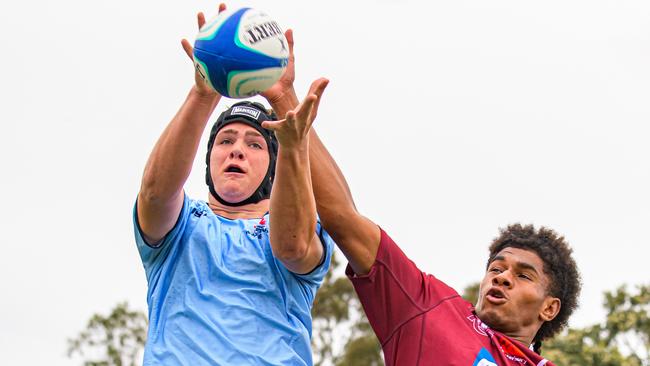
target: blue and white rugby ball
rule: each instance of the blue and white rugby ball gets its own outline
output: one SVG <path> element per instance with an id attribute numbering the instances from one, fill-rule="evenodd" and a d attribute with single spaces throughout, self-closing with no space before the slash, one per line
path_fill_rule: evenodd
<path id="1" fill-rule="evenodd" d="M 224 11 L 206 23 L 201 28 L 194 45 L 194 62 L 197 72 L 202 76 L 206 83 L 222 95 L 231 98 L 246 98 L 257 94 L 271 87 L 280 77 L 285 69 L 288 62 L 289 52 L 287 41 L 282 30 L 277 23 L 266 14 L 258 10 L 249 8 L 244 8 L 234 11 Z"/>

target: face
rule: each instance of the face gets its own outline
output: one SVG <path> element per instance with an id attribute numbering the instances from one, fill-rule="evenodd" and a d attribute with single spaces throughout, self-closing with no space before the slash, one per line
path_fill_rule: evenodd
<path id="1" fill-rule="evenodd" d="M 227 125 L 218 132 L 210 156 L 210 169 L 216 192 L 227 202 L 236 203 L 244 200 L 251 196 L 260 185 L 268 170 L 270 158 L 267 145 L 263 136 L 254 128 L 243 123 L 236 122 Z"/>
<path id="2" fill-rule="evenodd" d="M 497 254 L 494 259 L 489 265 L 485 276 L 481 283 L 476 311 L 479 318 L 490 327 L 507 335 L 528 337 L 534 335 L 544 322 L 552 320 L 559 312 L 560 300 L 546 294 L 550 279 L 543 271 L 543 261 L 535 252 L 517 248 L 507 247 Z"/>

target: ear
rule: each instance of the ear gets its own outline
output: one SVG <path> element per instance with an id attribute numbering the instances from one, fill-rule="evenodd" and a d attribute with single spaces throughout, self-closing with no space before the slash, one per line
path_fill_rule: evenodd
<path id="1" fill-rule="evenodd" d="M 542 308 L 539 315 L 541 320 L 547 322 L 545 321 L 550 321 L 554 319 L 558 314 L 560 310 L 561 306 L 561 302 L 559 298 L 547 296 L 545 300 Z"/>

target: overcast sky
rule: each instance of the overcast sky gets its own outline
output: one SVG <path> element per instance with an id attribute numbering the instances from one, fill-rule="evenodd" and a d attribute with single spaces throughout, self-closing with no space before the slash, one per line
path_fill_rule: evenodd
<path id="1" fill-rule="evenodd" d="M 585 280 L 580 308 L 571 321 L 577 327 L 603 320 L 602 293 L 622 285 L 649 282 L 650 160 L 650 1 L 417 1 L 359 0 L 355 1 L 232 1 L 228 7 L 254 6 L 266 11 L 285 28 L 295 29 L 298 94 L 302 97 L 311 81 L 322 75 L 332 80 L 321 103 L 316 127 L 347 177 L 360 210 L 386 229 L 422 270 L 434 274 L 459 290 L 482 277 L 489 243 L 501 227 L 517 221 L 549 226 L 568 237 Z M 94 312 L 107 312 L 118 302 L 127 300 L 135 309 L 146 310 L 146 278 L 133 240 L 132 209 L 145 162 L 155 141 L 183 101 L 193 81 L 193 68 L 180 46 L 180 39 L 196 36 L 195 13 L 201 10 L 214 15 L 218 4 L 207 1 L 39 1 L 9 2 L 0 8 L 0 39 L 3 48 L 0 71 L 0 152 L 4 209 L 0 211 L 0 365 L 72 365 L 80 362 L 65 358 L 66 339 L 75 336 Z M 206 198 L 202 145 L 186 190 L 193 198 Z M 217 113 L 232 101 L 223 99 Z"/>

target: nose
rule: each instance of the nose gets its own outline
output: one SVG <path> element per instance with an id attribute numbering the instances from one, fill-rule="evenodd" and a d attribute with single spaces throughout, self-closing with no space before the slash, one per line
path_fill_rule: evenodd
<path id="1" fill-rule="evenodd" d="M 493 277 L 492 282 L 494 285 L 498 285 L 510 288 L 512 284 L 512 281 L 510 277 L 510 271 L 505 271 L 501 272 L 495 276 Z"/>
<path id="2" fill-rule="evenodd" d="M 231 159 L 237 159 L 241 160 L 244 159 L 244 154 L 242 150 L 239 146 L 233 146 L 233 148 L 230 153 L 229 155 Z"/>

